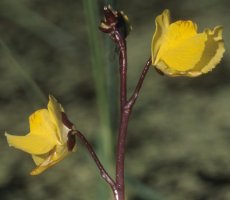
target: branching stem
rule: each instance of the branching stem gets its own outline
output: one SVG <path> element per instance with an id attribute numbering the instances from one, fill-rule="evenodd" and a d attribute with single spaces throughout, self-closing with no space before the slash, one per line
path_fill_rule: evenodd
<path id="1" fill-rule="evenodd" d="M 118 190 L 118 194 L 119 200 L 124 200 L 125 198 L 125 188 L 124 177 L 125 151 L 126 139 L 129 119 L 133 106 L 135 103 L 137 99 L 144 80 L 151 64 L 151 58 L 149 58 L 145 65 L 139 80 L 133 94 L 129 100 L 127 102 L 127 54 L 126 43 L 125 38 L 119 33 L 120 32 L 116 30 L 112 33 L 114 34 L 112 38 L 113 40 L 118 46 L 120 52 L 119 56 L 120 70 L 120 112 L 121 110 L 120 117 L 119 132 L 117 144 L 116 170 L 116 185 Z"/>
<path id="2" fill-rule="evenodd" d="M 137 84 L 134 92 L 130 99 L 129 98 L 128 104 L 127 106 L 131 108 L 132 108 L 132 107 L 136 101 L 137 99 L 141 88 L 144 80 L 149 69 L 152 61 L 151 58 L 151 56 L 146 63 L 142 71 L 142 73 Z"/>
<path id="3" fill-rule="evenodd" d="M 76 130 L 76 134 L 80 139 L 88 150 L 88 151 L 95 162 L 100 172 L 102 177 L 110 186 L 113 192 L 115 200 L 125 200 L 125 185 L 124 180 L 125 152 L 126 140 L 128 125 L 129 120 L 132 109 L 137 99 L 144 80 L 151 64 L 151 58 L 149 58 L 144 67 L 138 82 L 132 96 L 127 101 L 127 51 L 126 38 L 128 34 L 131 29 L 128 22 L 128 17 L 124 15 L 124 13 L 120 11 L 116 11 L 111 8 L 111 6 L 104 6 L 104 20 L 100 23 L 99 29 L 103 32 L 108 34 L 113 41 L 118 47 L 119 51 L 120 81 L 120 113 L 119 132 L 117 141 L 116 158 L 116 181 L 113 180 L 106 171 L 101 163 L 92 147 L 81 132 L 77 131 Z"/>

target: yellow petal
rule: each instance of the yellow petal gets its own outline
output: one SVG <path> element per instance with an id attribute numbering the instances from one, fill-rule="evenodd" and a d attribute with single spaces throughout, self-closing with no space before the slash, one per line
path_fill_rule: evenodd
<path id="1" fill-rule="evenodd" d="M 44 163 L 45 158 L 46 160 L 49 155 L 49 153 L 45 153 L 47 154 L 37 155 L 32 155 L 32 158 L 35 163 L 37 166 L 41 164 L 43 161 Z"/>
<path id="2" fill-rule="evenodd" d="M 189 68 L 192 66 L 188 64 L 186 65 L 183 61 L 189 62 L 191 59 L 188 61 L 188 57 L 193 57 L 193 53 L 196 53 L 198 49 L 190 48 L 191 44 L 194 46 L 194 42 L 198 42 L 200 37 L 196 38 L 197 33 L 196 32 L 196 24 L 190 21 L 177 21 L 169 26 L 165 34 L 164 35 L 164 39 L 163 39 L 158 53 L 156 59 L 154 63 L 155 65 L 160 60 L 164 62 L 171 67 L 175 69 L 177 67 L 183 71 L 187 70 L 184 68 Z M 193 37 L 195 41 L 191 42 L 191 40 Z M 197 45 L 194 47 L 202 48 Z M 186 57 L 185 56 L 179 54 L 184 53 Z M 187 65 L 189 65 L 189 67 L 183 67 Z M 187 51 L 185 52 L 183 51 L 185 50 Z M 190 51 L 191 49 L 191 52 L 186 52 Z"/>
<path id="3" fill-rule="evenodd" d="M 47 158 L 42 161 L 42 158 L 35 158 L 37 163 L 41 162 L 40 163 L 30 174 L 33 175 L 37 175 L 43 172 L 47 169 L 51 167 L 59 162 L 66 157 L 69 153 L 67 147 L 68 146 L 61 145 L 63 146 L 58 146 L 52 151 L 50 153 L 47 157 Z"/>
<path id="4" fill-rule="evenodd" d="M 224 45 L 222 37 L 223 28 L 219 26 L 218 26 L 214 28 L 214 30 L 207 29 L 205 32 L 207 39 L 205 43 L 205 47 L 203 53 L 200 60 L 195 66 L 193 70 L 194 71 L 201 71 L 202 73 L 206 73 L 212 70 L 221 60 L 225 51 Z"/>
<path id="5" fill-rule="evenodd" d="M 164 10 L 162 14 L 158 16 L 157 17 L 155 22 L 156 26 L 156 30 L 153 37 L 152 42 L 152 61 L 155 61 L 156 57 L 157 54 L 159 50 L 162 43 L 163 38 L 164 40 L 164 35 L 166 32 L 169 26 L 170 20 L 170 11 L 166 9 L 167 10 Z"/>
<path id="6" fill-rule="evenodd" d="M 29 119 L 30 127 L 30 134 L 34 135 L 38 135 L 42 137 L 49 138 L 49 140 L 53 140 L 55 141 L 57 140 L 56 133 L 55 135 L 56 128 L 55 124 L 51 121 L 51 118 L 47 109 L 41 109 L 37 111 L 30 115 Z"/>
<path id="7" fill-rule="evenodd" d="M 199 62 L 203 55 L 206 39 L 207 41 L 207 36 L 204 34 L 196 34 L 196 35 L 186 40 L 181 43 L 174 46 L 174 49 L 172 46 L 171 48 L 167 45 L 162 53 L 158 59 L 165 63 L 168 67 L 176 71 L 183 72 L 187 71 L 191 69 L 194 69 L 195 65 Z"/>
<path id="8" fill-rule="evenodd" d="M 153 37 L 152 46 L 152 62 L 154 66 L 164 73 L 173 76 L 187 76 L 194 77 L 210 71 L 219 63 L 222 57 L 225 50 L 224 48 L 222 36 L 222 28 L 218 26 L 212 30 L 208 29 L 202 33 L 197 33 L 197 25 L 191 21 L 178 21 L 169 25 L 163 21 L 163 17 L 169 19 L 169 15 L 165 14 L 169 12 L 164 11 L 163 13 L 156 18 L 156 31 Z M 158 31 L 163 30 L 165 31 Z"/>
<path id="9" fill-rule="evenodd" d="M 17 136 L 11 135 L 6 133 L 5 135 L 6 135 L 9 146 L 12 146 L 16 148 L 26 152 L 30 154 L 44 154 L 48 152 L 52 149 L 54 148 L 55 144 L 52 140 L 47 139 L 46 137 L 42 137 L 37 135 L 28 134 L 25 136 Z"/>
<path id="10" fill-rule="evenodd" d="M 56 133 L 59 140 L 59 142 L 63 144 L 65 142 L 62 134 L 63 126 L 61 112 L 64 112 L 64 109 L 62 107 L 52 95 L 50 95 L 49 98 L 48 109 L 50 117 L 53 123 L 55 124 L 56 128 Z"/>

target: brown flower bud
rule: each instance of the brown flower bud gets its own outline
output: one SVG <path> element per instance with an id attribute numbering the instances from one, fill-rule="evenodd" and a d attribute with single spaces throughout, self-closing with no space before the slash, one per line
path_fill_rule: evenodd
<path id="1" fill-rule="evenodd" d="M 119 31 L 121 35 L 122 35 L 125 39 L 132 29 L 127 16 L 125 15 L 123 11 L 116 11 L 112 9 L 110 5 L 104 7 L 104 19 L 101 23 L 99 27 L 99 29 L 103 32 L 112 34 L 115 30 Z"/>

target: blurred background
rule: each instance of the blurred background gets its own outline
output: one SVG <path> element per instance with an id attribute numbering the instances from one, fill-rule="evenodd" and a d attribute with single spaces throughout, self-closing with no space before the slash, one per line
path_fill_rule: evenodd
<path id="1" fill-rule="evenodd" d="M 139 98 L 130 119 L 126 161 L 126 191 L 129 200 L 230 200 L 230 69 L 227 64 L 230 60 L 228 52 L 230 41 L 230 29 L 229 25 L 230 13 L 230 2 L 226 0 L 176 0 L 172 1 L 152 0 L 109 0 L 0 0 L 0 148 L 0 199 L 9 200 L 53 200 L 87 200 L 91 199 L 100 200 L 112 199 L 110 189 L 100 177 L 97 169 L 79 140 L 78 151 L 65 159 L 58 165 L 35 177 L 28 175 L 34 166 L 29 154 L 8 147 L 5 139 L 4 132 L 23 135 L 29 132 L 28 116 L 36 110 L 46 106 L 48 94 L 53 94 L 62 104 L 69 117 L 92 143 L 109 172 L 114 173 L 115 144 L 117 135 L 118 97 L 117 51 L 106 35 L 100 32 L 97 28 L 102 18 L 103 5 L 109 3 L 119 10 L 123 10 L 129 17 L 133 30 L 128 38 L 128 90 L 130 95 L 135 86 L 143 66 L 150 55 L 150 45 L 155 26 L 155 17 L 168 7 L 171 11 L 172 20 L 191 19 L 197 23 L 200 31 L 207 27 L 223 25 L 226 51 L 223 59 L 213 72 L 194 79 L 186 78 L 172 78 L 161 76 L 153 69 L 149 71 Z"/>

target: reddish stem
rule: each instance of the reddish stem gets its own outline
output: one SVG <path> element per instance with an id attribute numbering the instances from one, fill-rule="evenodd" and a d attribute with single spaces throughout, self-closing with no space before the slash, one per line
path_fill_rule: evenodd
<path id="1" fill-rule="evenodd" d="M 132 107 L 136 101 L 136 100 L 138 96 L 144 80 L 147 73 L 150 67 L 152 62 L 151 57 L 150 57 L 146 63 L 142 71 L 142 73 L 136 86 L 135 90 L 133 94 L 129 100 L 128 103 L 128 107 L 132 108 Z"/>
<path id="2" fill-rule="evenodd" d="M 143 70 L 132 97 L 127 102 L 127 54 L 126 43 L 125 39 L 121 36 L 119 32 L 115 30 L 113 39 L 118 46 L 120 51 L 119 59 L 120 67 L 120 110 L 121 110 L 118 140 L 117 147 L 116 170 L 116 185 L 118 190 L 118 194 L 119 200 L 124 200 L 125 198 L 125 189 L 124 176 L 125 154 L 125 148 L 126 140 L 128 125 L 129 117 L 131 113 L 133 105 L 134 105 L 137 99 L 144 80 L 151 64 L 151 58 L 149 58 Z"/>
<path id="3" fill-rule="evenodd" d="M 118 190 L 118 194 L 119 200 L 124 200 L 125 196 L 124 172 L 124 168 L 125 148 L 126 139 L 128 124 L 130 110 L 125 110 L 125 106 L 127 102 L 127 57 L 126 42 L 124 38 L 121 35 L 118 30 L 115 30 L 113 34 L 114 34 L 114 40 L 117 45 L 118 45 L 119 49 L 119 53 L 120 75 L 120 117 L 119 132 L 117 146 L 116 170 L 116 185 Z"/>
<path id="4" fill-rule="evenodd" d="M 82 142 L 95 162 L 100 172 L 101 176 L 110 186 L 113 192 L 115 200 L 125 200 L 125 191 L 124 176 L 125 152 L 125 148 L 127 132 L 129 118 L 133 107 L 137 99 L 144 80 L 151 64 L 151 57 L 146 63 L 144 67 L 141 75 L 133 94 L 129 100 L 129 101 L 125 102 L 123 106 L 122 105 L 123 98 L 120 99 L 121 103 L 121 116 L 119 129 L 119 133 L 117 147 L 116 170 L 116 182 L 113 180 L 104 168 L 97 156 L 92 146 L 81 132 L 77 130 L 76 135 Z M 121 86 L 121 90 L 120 94 L 125 96 L 125 98 L 127 94 L 126 91 L 126 84 L 125 84 Z M 124 73 L 123 80 L 120 82 L 124 83 L 126 83 L 127 79 L 126 73 L 127 73 L 127 68 L 126 69 L 126 70 L 120 70 L 121 73 Z M 120 59 L 123 59 L 126 54 L 127 53 L 121 53 L 120 55 Z M 124 66 L 122 67 L 127 67 L 127 66 L 128 65 Z M 126 49 L 123 50 L 126 51 Z M 126 62 L 121 62 L 124 63 Z"/>
<path id="5" fill-rule="evenodd" d="M 133 94 L 127 102 L 127 55 L 126 42 L 125 38 L 127 37 L 127 30 L 131 29 L 126 16 L 122 12 L 113 10 L 110 6 L 104 6 L 104 19 L 101 23 L 99 28 L 102 31 L 109 34 L 111 38 L 118 47 L 119 49 L 119 54 L 120 76 L 120 117 L 119 132 L 117 144 L 116 171 L 116 181 L 115 185 L 117 193 L 117 200 L 124 200 L 125 198 L 124 170 L 125 158 L 125 148 L 126 140 L 128 125 L 129 118 L 133 107 L 137 99 L 144 80 L 149 69 L 151 62 L 151 57 L 147 62 L 143 70 L 140 78 L 135 89 Z"/>
<path id="6" fill-rule="evenodd" d="M 118 191 L 119 200 L 124 200 L 125 198 L 125 192 L 124 175 L 124 171 L 125 153 L 126 136 L 127 134 L 128 123 L 130 112 L 130 111 L 128 108 L 127 110 L 123 110 L 120 121 L 119 133 L 117 146 L 117 150 L 116 167 L 116 184 Z"/>
<path id="7" fill-rule="evenodd" d="M 126 41 L 117 30 L 114 30 L 114 40 L 117 44 L 119 48 L 119 55 L 120 73 L 120 103 L 121 113 L 123 108 L 124 108 L 127 101 L 127 54 L 126 45 Z"/>
<path id="8" fill-rule="evenodd" d="M 119 200 L 118 196 L 118 192 L 117 189 L 116 184 L 113 179 L 112 179 L 104 168 L 96 154 L 93 148 L 86 138 L 85 137 L 81 132 L 77 130 L 75 133 L 77 137 L 81 140 L 84 146 L 85 146 L 92 158 L 95 162 L 100 172 L 101 176 L 110 186 L 113 192 L 115 200 Z"/>

